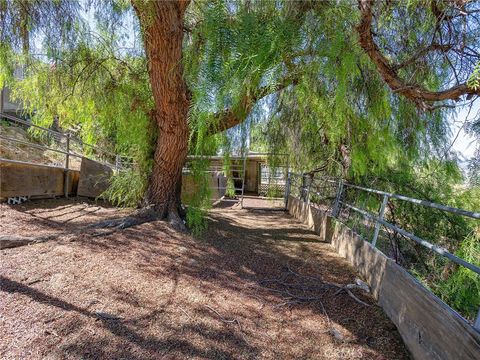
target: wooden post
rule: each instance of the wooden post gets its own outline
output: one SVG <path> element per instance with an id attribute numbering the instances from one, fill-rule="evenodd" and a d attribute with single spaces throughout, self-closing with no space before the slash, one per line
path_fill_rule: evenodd
<path id="1" fill-rule="evenodd" d="M 242 184 L 241 200 L 241 204 L 240 208 L 243 208 L 243 203 L 245 187 L 245 180 L 247 159 L 249 151 L 247 150 L 244 154 L 243 165 Z"/>
<path id="2" fill-rule="evenodd" d="M 68 182 L 69 176 L 69 165 L 70 145 L 70 134 L 67 134 L 66 139 L 66 157 L 65 161 L 64 180 L 64 192 L 65 198 L 68 198 L 69 180 Z"/>

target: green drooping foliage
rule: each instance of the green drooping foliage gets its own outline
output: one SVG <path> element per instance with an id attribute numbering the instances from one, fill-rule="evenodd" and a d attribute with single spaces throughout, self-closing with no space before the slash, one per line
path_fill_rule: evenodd
<path id="1" fill-rule="evenodd" d="M 449 104 L 437 110 L 425 112 L 414 103 L 391 92 L 370 60 L 359 46 L 355 27 L 359 20 L 355 5 L 350 2 L 331 4 L 327 2 L 258 2 L 243 4 L 217 1 L 192 10 L 195 16 L 194 26 L 186 50 L 187 77 L 193 93 L 192 123 L 201 140 L 219 123 L 220 115 L 227 110 L 245 121 L 249 130 L 250 149 L 288 155 L 289 164 L 298 172 L 320 169 L 323 175 L 345 176 L 349 181 L 405 195 L 472 210 L 478 209 L 478 189 L 465 187 L 463 178 L 450 145 L 449 118 L 454 115 Z M 471 58 L 458 63 L 459 68 L 452 70 L 449 55 L 433 53 L 415 61 L 409 61 L 438 31 L 447 29 L 432 12 L 429 2 L 413 1 L 403 6 L 396 3 L 381 4 L 376 25 L 379 32 L 381 48 L 400 61 L 400 75 L 428 89 L 437 90 L 457 77 L 465 80 L 473 70 Z M 428 251 L 398 236 L 391 239 L 385 250 L 414 272 L 426 285 L 468 317 L 473 318 L 478 307 L 479 277 L 465 269 L 452 267 Z M 390 208 L 391 221 L 461 256 L 468 253 L 468 261 L 479 264 L 480 259 L 476 247 L 478 225 L 474 222 L 433 211 L 406 206 Z M 463 39 L 474 49 L 478 49 L 478 25 L 474 19 L 470 25 L 472 30 Z M 378 211 L 378 201 L 373 201 L 370 211 Z M 457 301 L 451 301 L 455 296 L 454 290 L 463 295 Z M 233 128 L 229 133 L 232 138 L 239 135 Z"/>
<path id="2" fill-rule="evenodd" d="M 290 162 L 297 170 L 308 170 L 326 162 L 331 172 L 339 174 L 343 169 L 348 176 L 356 178 L 367 173 L 388 171 L 389 168 L 427 158 L 434 147 L 445 142 L 448 135 L 444 112 L 425 113 L 420 111 L 410 102 L 392 95 L 369 60 L 359 47 L 354 31 L 357 20 L 354 6 L 347 2 L 332 6 L 327 3 L 278 3 L 267 1 L 242 6 L 234 2 L 215 2 L 204 7 L 195 30 L 190 36 L 191 44 L 186 50 L 186 70 L 193 96 L 192 122 L 201 140 L 215 125 L 220 113 L 227 109 L 239 118 L 246 119 L 256 135 L 251 144 L 251 149 L 259 145 L 272 151 L 293 154 Z"/>
<path id="3" fill-rule="evenodd" d="M 381 174 L 400 167 L 421 166 L 421 162 L 436 156 L 448 138 L 446 110 L 426 113 L 418 110 L 411 102 L 391 93 L 368 58 L 359 46 L 355 28 L 360 18 L 355 4 L 351 2 L 273 2 L 201 1 L 192 3 L 188 11 L 184 52 L 186 77 L 192 93 L 190 124 L 192 136 L 191 153 L 198 155 L 218 152 L 220 141 L 211 141 L 212 129 L 221 128 L 219 123 L 228 114 L 247 124 L 245 134 L 256 134 L 250 141 L 250 147 L 291 154 L 290 164 L 299 171 L 325 166 L 330 174 L 342 174 L 356 180 L 365 175 Z M 65 127 L 81 124 L 82 138 L 135 158 L 143 177 L 147 179 L 155 133 L 149 123 L 149 113 L 153 107 L 143 51 L 122 50 L 122 41 L 126 34 L 114 27 L 132 15 L 127 2 L 121 1 L 99 4 L 94 2 L 96 22 L 90 24 L 79 17 L 79 6 L 71 4 L 67 11 L 69 15 L 68 36 L 60 37 L 46 45 L 48 64 L 43 59 L 32 64 L 23 83 L 14 86 L 18 97 L 28 100 L 30 110 L 36 109 L 34 120 L 47 125 L 57 115 Z M 406 6 L 381 4 L 377 26 L 383 38 L 381 47 L 404 61 L 435 27 L 436 21 L 427 3 L 411 2 Z M 422 70 L 412 73 L 416 82 L 434 87 L 445 82 L 449 68 L 441 65 L 442 60 L 436 57 L 411 64 Z M 8 46 L 1 51 L 2 57 L 12 59 L 9 55 L 14 48 Z M 238 131 L 232 129 L 228 136 L 240 138 Z M 4 74 L 12 73 L 12 61 L 5 69 Z M 402 34 L 402 42 L 398 43 L 394 34 Z M 401 23 L 395 20 L 401 17 L 409 20 Z M 427 71 L 434 63 L 436 71 Z M 400 70 L 406 73 L 409 69 L 407 65 Z M 140 30 L 133 25 L 132 30 L 136 33 Z M 465 41 L 473 43 L 470 35 Z"/>
<path id="4" fill-rule="evenodd" d="M 118 17 L 122 14 L 121 1 L 115 6 L 108 17 L 103 6 L 97 7 L 95 12 L 89 7 L 83 16 L 93 16 L 98 20 L 87 22 L 72 1 L 71 4 L 70 9 L 76 13 L 70 17 L 68 38 L 60 34 L 52 41 L 42 43 L 39 50 L 47 53 L 39 56 L 35 54 L 20 54 L 15 51 L 15 41 L 3 41 L 0 53 L 0 81 L 10 87 L 13 98 L 23 102 L 26 114 L 37 124 L 49 127 L 57 119 L 61 127 L 75 133 L 85 142 L 110 152 L 123 155 L 133 168 L 116 176 L 107 194 L 116 204 L 137 205 L 144 195 L 151 166 L 153 147 L 156 140 L 155 126 L 151 124 L 152 98 L 145 58 L 142 50 L 137 48 L 128 37 L 122 24 L 132 27 L 132 14 L 128 12 L 123 24 Z M 103 153 L 93 153 L 92 148 L 84 148 L 85 153 L 114 163 L 115 159 Z M 13 77 L 14 69 L 23 69 L 23 75 L 20 79 Z"/>
<path id="5" fill-rule="evenodd" d="M 473 88 L 475 89 L 480 88 L 480 61 L 475 67 L 475 68 L 468 80 L 468 85 Z"/>
<path id="6" fill-rule="evenodd" d="M 480 187 L 480 112 L 477 111 L 477 115 L 468 123 L 466 129 L 468 133 L 477 139 L 477 146 L 475 150 L 474 157 L 469 163 L 468 167 L 469 173 L 469 178 L 471 185 L 476 187 Z M 480 88 L 480 61 L 476 66 L 468 81 L 469 86 L 476 89 Z"/>
<path id="7" fill-rule="evenodd" d="M 480 303 L 478 296 L 480 293 L 480 282 L 476 274 L 463 267 L 459 267 L 455 269 L 449 269 L 450 273 L 446 275 L 446 280 L 438 286 L 437 292 L 447 304 L 451 304 L 454 308 L 459 309 L 473 320 L 477 314 Z M 461 243 L 455 254 L 459 257 L 478 266 L 480 257 L 480 235 L 477 230 L 473 230 Z"/>
<path id="8" fill-rule="evenodd" d="M 44 1 L 0 0 L 0 17 L 1 21 L 0 38 L 2 43 L 3 51 L 10 49 L 25 56 L 24 60 L 26 60 L 30 54 L 30 48 L 35 41 L 40 42 L 43 46 L 51 51 L 55 49 L 59 43 L 67 47 L 75 42 L 76 35 L 75 30 L 77 22 L 76 17 L 80 8 L 79 2 L 75 1 Z"/>

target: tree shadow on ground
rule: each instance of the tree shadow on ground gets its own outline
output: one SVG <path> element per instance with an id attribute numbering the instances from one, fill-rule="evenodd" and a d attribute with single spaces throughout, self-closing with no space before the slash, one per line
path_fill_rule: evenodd
<path id="1" fill-rule="evenodd" d="M 172 351 L 189 356 L 205 358 L 231 358 L 234 353 L 214 347 L 203 349 L 192 344 L 187 337 L 170 336 L 162 339 L 151 336 L 145 336 L 136 331 L 132 325 L 141 320 L 145 321 L 147 318 L 130 320 L 125 322 L 121 319 L 111 319 L 103 317 L 99 314 L 85 309 L 55 297 L 46 294 L 16 281 L 0 276 L 0 291 L 7 293 L 17 293 L 23 295 L 36 302 L 49 306 L 55 307 L 63 311 L 76 313 L 100 322 L 102 327 L 117 337 L 123 338 L 145 350 L 152 355 L 165 354 Z M 81 354 L 83 358 L 122 359 L 143 359 L 145 358 L 123 348 L 113 352 L 102 338 L 87 343 L 73 343 L 62 347 L 62 351 L 66 354 L 77 355 Z M 256 349 L 248 345 L 242 338 L 230 331 L 220 331 L 197 324 L 186 326 L 187 332 L 199 334 L 204 337 L 215 340 L 220 339 L 228 343 L 232 348 L 236 346 L 238 350 L 254 355 L 256 354 Z"/>
<path id="2" fill-rule="evenodd" d="M 98 200 L 95 201 L 87 198 L 76 197 L 67 199 L 52 199 L 34 200 L 18 205 L 11 205 L 1 204 L 2 210 L 10 218 L 20 219 L 35 227 L 39 228 L 43 231 L 57 232 L 63 230 L 71 230 L 106 219 L 125 215 L 129 210 L 119 210 L 106 201 Z M 64 229 L 67 224 L 69 229 Z"/>
<path id="3" fill-rule="evenodd" d="M 292 305 L 278 306 L 287 301 L 286 293 L 278 288 L 267 288 L 264 281 L 280 278 L 287 268 L 324 281 L 346 284 L 354 281 L 355 274 L 345 261 L 334 254 L 327 243 L 319 243 L 318 236 L 287 214 L 279 212 L 236 210 L 220 210 L 209 213 L 209 229 L 203 236 L 195 238 L 175 231 L 162 222 L 153 222 L 103 237 L 81 236 L 67 245 L 91 261 L 101 257 L 102 271 L 108 275 L 100 286 L 93 282 L 99 275 L 94 271 L 88 281 L 76 285 L 72 292 L 55 296 L 34 289 L 12 279 L 2 279 L 2 291 L 15 291 L 41 304 L 77 313 L 95 323 L 89 325 L 99 332 L 94 336 L 76 329 L 77 337 L 70 336 L 59 344 L 56 351 L 85 358 L 152 358 L 160 356 L 210 358 L 283 358 L 287 357 L 310 358 L 328 357 L 325 351 L 338 351 L 339 358 L 353 357 L 352 352 L 361 352 L 365 358 L 401 359 L 408 357 L 396 330 L 370 296 L 357 293 L 358 297 L 372 306 L 367 307 L 356 302 L 344 293 L 336 294 L 334 290 L 318 292 L 319 300 Z M 73 305 L 74 302 L 85 304 L 92 298 L 87 292 L 96 292 L 96 296 L 117 312 L 124 311 L 124 317 L 121 321 L 101 320 L 86 306 Z M 344 340 L 333 339 L 330 331 L 333 326 L 344 334 Z M 78 262 L 79 271 L 89 275 L 86 264 Z M 72 266 L 60 265 L 58 271 L 70 272 Z M 118 281 L 107 282 L 113 276 L 118 277 Z"/>
<path id="4" fill-rule="evenodd" d="M 318 237 L 310 230 L 296 222 L 281 225 L 281 220 L 290 215 L 277 212 L 259 211 L 243 211 L 243 215 L 237 217 L 238 212 L 232 214 L 216 212 L 209 217 L 209 229 L 201 238 L 185 243 L 184 237 L 166 227 L 161 230 L 167 237 L 161 240 L 164 245 L 167 241 L 170 246 L 158 246 L 158 235 L 155 229 L 131 229 L 122 239 L 128 243 L 134 241 L 146 246 L 140 250 L 138 265 L 143 271 L 154 277 L 171 276 L 177 273 L 193 282 L 200 283 L 204 291 L 215 293 L 220 287 L 227 292 L 255 295 L 249 289 L 249 285 L 263 286 L 262 280 L 273 278 L 278 278 L 285 267 L 299 269 L 302 273 L 315 275 L 326 281 L 344 284 L 353 282 L 355 277 L 353 272 L 343 260 L 324 251 L 312 252 L 311 244 L 319 244 Z M 378 324 L 382 324 L 392 333 L 391 340 L 399 341 L 394 327 L 375 304 L 372 298 L 356 294 L 371 305 L 368 309 L 343 293 L 337 296 L 326 294 L 322 304 L 314 302 L 298 305 L 304 311 L 311 311 L 324 318 L 323 306 L 333 322 L 347 329 L 359 345 L 368 347 L 378 353 L 387 355 L 390 349 L 385 349 L 383 341 L 376 341 Z M 261 294 L 266 297 L 274 304 L 284 302 L 284 297 L 280 295 L 273 295 L 267 291 Z M 188 261 L 184 261 L 184 255 L 178 250 L 186 246 Z M 244 319 L 251 315 L 246 312 L 237 314 Z M 158 266 L 158 258 L 169 259 Z M 363 313 L 358 322 L 358 313 Z"/>

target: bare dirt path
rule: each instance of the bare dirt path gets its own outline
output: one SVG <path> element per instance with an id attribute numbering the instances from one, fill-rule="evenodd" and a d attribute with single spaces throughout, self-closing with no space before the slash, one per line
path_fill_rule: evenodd
<path id="1" fill-rule="evenodd" d="M 342 292 L 334 296 L 336 289 L 310 289 L 316 282 L 323 281 L 345 284 L 354 282 L 356 275 L 347 263 L 303 225 L 284 213 L 254 210 L 213 209 L 209 216 L 209 230 L 199 239 L 176 232 L 162 222 L 148 223 L 104 237 L 79 236 L 0 251 L 0 358 L 5 359 L 261 359 L 407 359 L 408 355 L 395 328 L 371 298 L 360 291 L 354 293 L 372 306 L 366 307 Z M 118 215 L 118 210 L 91 203 L 58 200 L 54 202 L 31 203 L 22 207 L 0 205 L 0 234 L 13 231 L 26 236 L 30 231 L 39 232 L 57 231 Z M 318 297 L 319 301 L 291 302 L 286 291 L 309 298 Z M 286 289 L 280 282 L 291 285 Z"/>

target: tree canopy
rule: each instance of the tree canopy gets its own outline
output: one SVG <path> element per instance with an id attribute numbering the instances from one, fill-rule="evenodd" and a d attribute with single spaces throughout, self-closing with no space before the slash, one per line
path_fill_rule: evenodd
<path id="1" fill-rule="evenodd" d="M 479 30 L 479 3 L 464 1 L 413 0 L 404 3 L 365 1 L 318 2 L 248 1 L 195 1 L 189 4 L 184 13 L 182 54 L 189 107 L 189 152 L 198 155 L 215 153 L 228 142 L 248 141 L 250 147 L 291 154 L 290 163 L 299 171 L 322 168 L 329 173 L 359 180 L 363 177 L 382 176 L 392 171 L 407 172 L 436 160 L 454 171 L 456 159 L 449 146 L 450 139 L 449 120 L 461 106 L 467 106 L 478 98 Z M 13 87 L 16 96 L 26 101 L 35 121 L 49 124 L 56 116 L 65 127 L 79 126 L 83 139 L 110 147 L 114 150 L 134 157 L 137 167 L 131 175 L 137 178 L 140 189 L 131 200 L 142 197 L 146 189 L 157 139 L 157 130 L 153 120 L 156 109 L 149 74 L 151 60 L 144 51 L 145 29 L 155 16 L 148 1 L 127 2 L 2 1 L 0 12 L 3 16 L 1 36 L 2 81 Z M 25 80 L 18 82 L 11 77 L 14 64 L 27 64 Z M 474 133 L 478 127 L 478 115 L 468 128 Z"/>

